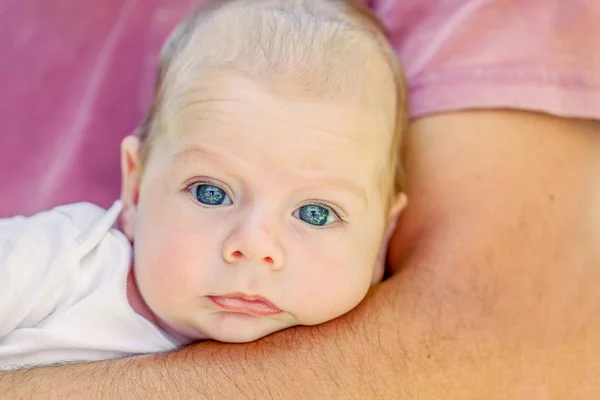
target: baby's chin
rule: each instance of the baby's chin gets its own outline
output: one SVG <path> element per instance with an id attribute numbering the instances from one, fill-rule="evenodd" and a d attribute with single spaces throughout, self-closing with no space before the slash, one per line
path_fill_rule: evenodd
<path id="1" fill-rule="evenodd" d="M 211 325 L 203 330 L 210 336 L 212 340 L 229 343 L 245 343 L 254 341 L 286 328 L 296 325 L 298 324 L 291 321 L 285 321 L 240 313 L 228 312 L 219 312 L 211 314 Z"/>
<path id="2" fill-rule="evenodd" d="M 214 340 L 226 343 L 246 343 L 254 341 L 286 328 L 299 324 L 291 319 L 281 319 L 261 317 L 242 313 L 219 311 L 213 311 L 203 315 L 199 320 L 183 322 L 182 320 L 169 326 L 163 322 L 161 326 L 171 337 L 182 345 L 204 340 Z"/>

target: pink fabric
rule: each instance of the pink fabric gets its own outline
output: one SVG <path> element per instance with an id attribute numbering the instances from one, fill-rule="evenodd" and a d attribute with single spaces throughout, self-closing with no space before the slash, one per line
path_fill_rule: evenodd
<path id="1" fill-rule="evenodd" d="M 600 118 L 600 0 L 451 0 L 424 1 L 420 0 L 378 0 L 375 6 L 379 14 L 391 31 L 392 41 L 405 66 L 409 84 L 413 115 L 418 116 L 436 112 L 475 108 L 503 107 L 529 109 L 563 116 Z"/>
<path id="2" fill-rule="evenodd" d="M 156 58 L 160 45 L 172 27 L 192 6 L 193 0 L 2 0 L 0 5 L 0 178 L 3 183 L 0 199 L 0 216 L 31 214 L 63 203 L 90 201 L 107 208 L 118 195 L 120 183 L 119 147 L 120 139 L 135 129 L 149 104 Z M 390 29 L 394 45 L 405 66 L 409 82 L 413 116 L 458 109 L 490 107 L 517 107 L 568 116 L 600 118 L 600 2 L 593 0 L 548 1 L 543 0 L 372 0 L 372 5 Z"/>

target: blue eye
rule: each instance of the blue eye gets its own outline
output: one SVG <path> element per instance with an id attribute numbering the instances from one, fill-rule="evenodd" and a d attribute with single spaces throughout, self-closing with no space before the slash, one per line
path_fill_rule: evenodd
<path id="1" fill-rule="evenodd" d="M 308 224 L 315 226 L 321 226 L 328 225 L 337 221 L 338 219 L 336 215 L 330 210 L 322 206 L 315 204 L 309 204 L 301 207 L 296 210 L 293 215 L 297 218 Z"/>
<path id="2" fill-rule="evenodd" d="M 222 205 L 227 205 L 231 204 L 231 200 L 224 190 L 216 186 L 208 184 L 198 184 L 200 185 L 193 186 L 191 190 L 192 193 L 200 203 L 207 205 L 213 206 Z"/>

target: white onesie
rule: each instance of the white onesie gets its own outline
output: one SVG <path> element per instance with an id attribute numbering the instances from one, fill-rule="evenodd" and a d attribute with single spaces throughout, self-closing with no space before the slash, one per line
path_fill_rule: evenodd
<path id="1" fill-rule="evenodd" d="M 18 217 L 0 220 L 0 371 L 27 366 L 89 360 L 95 360 L 171 350 L 178 346 L 176 342 L 147 320 L 135 313 L 129 304 L 126 295 L 127 278 L 132 258 L 132 248 L 126 237 L 113 227 L 121 209 L 121 202 L 117 202 L 107 211 L 86 202 L 64 206 L 26 218 Z"/>

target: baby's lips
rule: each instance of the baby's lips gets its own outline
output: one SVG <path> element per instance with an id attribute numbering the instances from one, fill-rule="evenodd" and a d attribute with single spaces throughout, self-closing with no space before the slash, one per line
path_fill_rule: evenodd
<path id="1" fill-rule="evenodd" d="M 222 296 L 207 296 L 211 301 L 220 308 L 227 311 L 236 312 L 260 316 L 270 316 L 281 313 L 282 311 L 270 301 L 260 296 L 252 296 L 236 293 Z"/>

